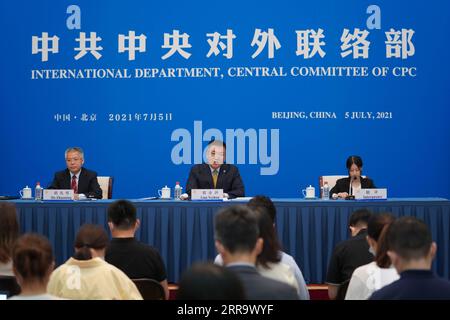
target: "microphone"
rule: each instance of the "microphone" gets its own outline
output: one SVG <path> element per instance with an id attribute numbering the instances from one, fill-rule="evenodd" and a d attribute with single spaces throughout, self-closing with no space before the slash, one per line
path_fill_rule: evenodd
<path id="1" fill-rule="evenodd" d="M 352 194 L 353 189 L 352 186 L 353 181 L 357 180 L 357 176 L 352 176 L 350 177 L 349 186 L 349 191 L 348 196 L 344 199 L 348 200 L 351 200 L 355 198 Z"/>
<path id="2" fill-rule="evenodd" d="M 357 176 L 353 176 L 350 184 L 351 190 L 350 196 L 351 195 L 353 195 L 353 185 L 352 187 L 353 182 L 357 180 L 358 178 Z"/>

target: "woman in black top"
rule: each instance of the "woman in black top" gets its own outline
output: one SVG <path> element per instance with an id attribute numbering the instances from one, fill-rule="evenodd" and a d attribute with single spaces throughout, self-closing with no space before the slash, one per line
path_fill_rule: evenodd
<path id="1" fill-rule="evenodd" d="M 362 168 L 363 164 L 361 157 L 357 156 L 350 156 L 346 162 L 346 166 L 348 170 L 349 177 L 344 178 L 337 180 L 336 185 L 332 188 L 330 192 L 330 196 L 334 199 L 339 198 L 346 198 L 350 195 L 354 195 L 357 190 L 362 189 L 372 188 L 376 188 L 372 180 L 366 177 L 366 178 L 361 177 Z"/>

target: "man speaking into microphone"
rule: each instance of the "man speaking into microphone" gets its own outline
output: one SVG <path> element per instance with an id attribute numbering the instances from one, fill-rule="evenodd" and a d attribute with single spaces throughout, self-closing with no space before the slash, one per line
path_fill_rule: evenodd
<path id="1" fill-rule="evenodd" d="M 351 197 L 358 191 L 361 189 L 365 189 L 376 188 L 373 181 L 368 178 L 364 178 L 361 176 L 363 164 L 361 157 L 357 156 L 349 156 L 346 162 L 346 166 L 348 170 L 349 177 L 344 178 L 337 180 L 336 185 L 332 188 L 330 192 L 330 196 L 334 199 L 341 198 L 345 199 Z"/>
<path id="2" fill-rule="evenodd" d="M 245 194 L 244 187 L 238 168 L 236 166 L 229 164 L 225 164 L 226 145 L 223 141 L 215 140 L 211 140 L 207 146 L 206 155 L 208 163 L 194 165 L 190 172 L 186 187 L 186 192 L 190 197 L 192 189 L 223 189 L 224 197 L 229 198 L 244 197 Z"/>

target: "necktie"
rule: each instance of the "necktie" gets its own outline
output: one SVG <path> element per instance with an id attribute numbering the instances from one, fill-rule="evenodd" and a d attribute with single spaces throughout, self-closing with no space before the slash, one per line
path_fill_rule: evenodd
<path id="1" fill-rule="evenodd" d="M 214 188 L 216 188 L 218 177 L 218 171 L 216 170 L 214 170 L 212 176 L 213 178 Z"/>
<path id="2" fill-rule="evenodd" d="M 78 190 L 77 185 L 77 178 L 74 174 L 72 177 L 71 185 L 71 189 L 73 189 L 75 194 L 79 193 L 76 191 L 78 191 L 77 188 Z"/>

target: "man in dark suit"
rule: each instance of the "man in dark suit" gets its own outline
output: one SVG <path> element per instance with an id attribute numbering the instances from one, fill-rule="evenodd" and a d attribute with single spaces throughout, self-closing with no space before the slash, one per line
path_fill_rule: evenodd
<path id="1" fill-rule="evenodd" d="M 258 273 L 255 266 L 257 257 L 261 252 L 263 247 L 263 239 L 259 237 L 259 230 L 256 216 L 252 210 L 245 206 L 236 206 L 223 209 L 215 216 L 215 244 L 218 251 L 222 257 L 224 264 L 228 269 L 236 273 L 242 281 L 248 300 L 298 300 L 299 298 L 296 289 L 285 283 L 264 277 Z"/>
<path id="2" fill-rule="evenodd" d="M 206 152 L 208 163 L 194 165 L 191 170 L 189 176 L 186 186 L 186 192 L 190 197 L 192 189 L 223 189 L 224 197 L 231 198 L 242 197 L 245 195 L 244 186 L 238 169 L 236 166 L 224 163 L 226 151 L 226 145 L 223 141 L 213 140 L 208 145 Z"/>
<path id="3" fill-rule="evenodd" d="M 48 189 L 74 189 L 75 199 L 83 199 L 84 197 L 102 199 L 102 192 L 97 179 L 97 173 L 82 167 L 84 163 L 84 153 L 82 149 L 78 147 L 67 148 L 65 155 L 67 169 L 55 173 L 54 178 Z"/>

